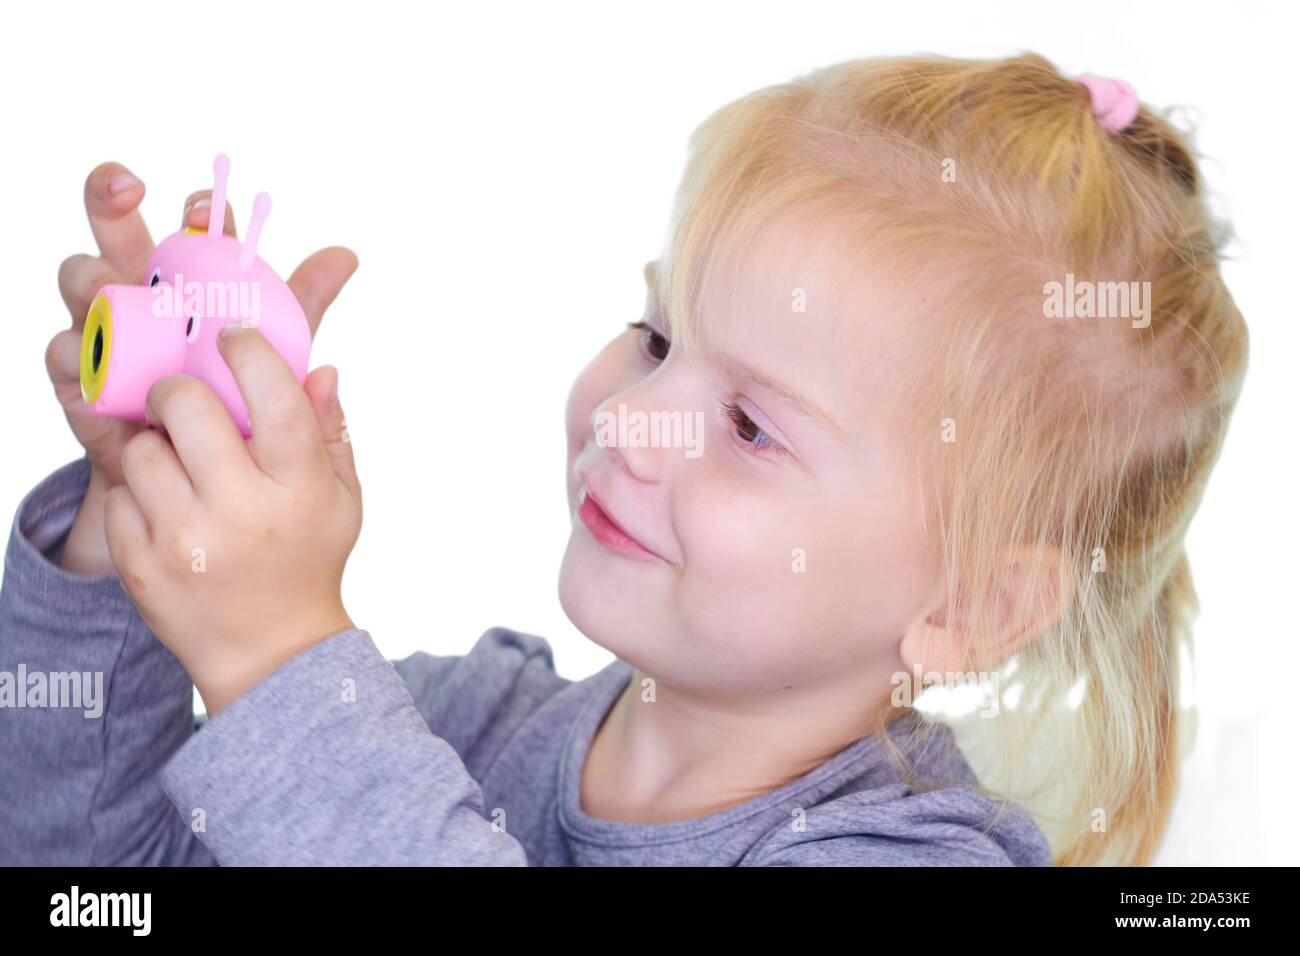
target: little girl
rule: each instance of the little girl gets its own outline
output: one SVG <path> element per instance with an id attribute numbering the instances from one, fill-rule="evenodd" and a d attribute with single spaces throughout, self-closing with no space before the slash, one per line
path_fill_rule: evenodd
<path id="1" fill-rule="evenodd" d="M 88 457 L 53 472 L 18 506 L 0 596 L 0 666 L 10 672 L 104 672 L 103 718 L 39 704 L 0 717 L 0 862 L 49 864 L 1012 865 L 1148 863 L 1166 826 L 1188 728 L 1175 693 L 1194 600 L 1183 543 L 1241 386 L 1248 337 L 1217 269 L 1222 240 L 1187 145 L 1121 81 L 1065 77 L 1038 55 L 994 62 L 924 57 L 847 62 L 729 103 L 697 130 L 664 253 L 646 269 L 648 308 L 579 375 L 568 400 L 568 499 L 574 525 L 559 575 L 560 602 L 576 627 L 619 659 L 580 682 L 557 676 L 546 640 L 497 626 L 464 655 L 386 660 L 344 611 L 338 585 L 361 523 L 361 497 L 331 368 L 316 370 L 302 389 L 256 330 L 238 330 L 221 345 L 252 411 L 253 437 L 246 445 L 206 385 L 173 375 L 151 392 L 151 429 L 89 418 L 67 363 L 89 296 L 117 273 L 139 282 L 150 245 L 135 210 L 144 191 L 118 167 L 93 174 L 86 195 L 104 259 L 69 261 L 61 275 L 75 327 L 50 343 L 50 374 Z M 304 264 L 292 281 L 314 325 L 356 264 L 344 250 L 326 250 Z M 692 447 L 601 427 L 612 419 L 698 421 Z M 209 719 L 192 724 L 192 685 L 203 695 Z M 961 715 L 961 694 L 975 686 L 987 695 Z M 208 555 L 204 574 L 191 569 L 196 544 Z"/>

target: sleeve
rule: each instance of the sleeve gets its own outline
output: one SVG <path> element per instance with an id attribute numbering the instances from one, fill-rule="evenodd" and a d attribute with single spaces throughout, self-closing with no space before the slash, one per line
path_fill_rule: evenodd
<path id="1" fill-rule="evenodd" d="M 394 663 L 430 731 L 451 744 L 475 779 L 481 779 L 519 725 L 547 699 L 570 682 L 556 673 L 550 643 L 538 636 L 498 627 L 485 632 L 466 656 L 435 656 L 420 651 Z"/>
<path id="2" fill-rule="evenodd" d="M 0 778 L 0 865 L 212 865 L 214 858 L 168 800 L 158 780 L 161 767 L 195 732 L 192 683 L 181 665 L 144 624 L 115 575 L 84 577 L 61 568 L 56 560 L 89 484 L 90 465 L 84 457 L 55 471 L 30 491 L 17 508 L 6 550 L 0 598 Z"/>
<path id="3" fill-rule="evenodd" d="M 332 636 L 295 656 L 205 724 L 162 770 L 163 788 L 183 816 L 204 820 L 199 836 L 222 865 L 528 865 L 523 845 L 485 816 L 483 791 L 465 764 L 488 761 L 492 746 L 522 717 L 541 682 L 521 675 L 551 673 L 549 649 L 539 650 L 536 638 L 499 629 L 487 632 L 465 658 L 418 654 L 396 664 L 383 657 L 366 630 L 352 629 Z"/>

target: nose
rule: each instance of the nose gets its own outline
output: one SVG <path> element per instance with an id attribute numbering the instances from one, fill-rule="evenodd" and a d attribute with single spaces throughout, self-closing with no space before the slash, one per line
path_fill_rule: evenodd
<path id="1" fill-rule="evenodd" d="M 597 444 L 620 456 L 630 473 L 639 480 L 650 483 L 662 481 L 675 465 L 676 459 L 688 457 L 692 443 L 698 443 L 701 430 L 697 426 L 701 414 L 690 407 L 690 403 L 681 400 L 686 393 L 679 382 L 670 380 L 666 370 L 646 377 L 608 397 L 593 410 L 591 422 Z"/>

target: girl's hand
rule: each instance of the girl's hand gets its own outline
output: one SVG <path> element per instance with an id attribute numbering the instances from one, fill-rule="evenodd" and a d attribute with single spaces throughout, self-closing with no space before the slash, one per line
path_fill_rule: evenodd
<path id="1" fill-rule="evenodd" d="M 95 295 L 106 283 L 143 283 L 145 267 L 155 246 L 138 208 L 145 192 L 144 185 L 119 163 L 103 163 L 91 172 L 85 183 L 84 198 L 87 217 L 101 256 L 73 255 L 61 264 L 58 278 L 60 293 L 71 315 L 71 327 L 53 336 L 45 353 L 47 372 L 73 433 L 84 448 L 91 465 L 90 485 L 63 552 L 62 566 L 82 574 L 107 574 L 114 570 L 103 534 L 103 501 L 109 489 L 123 481 L 120 459 L 123 446 L 145 427 L 138 423 L 100 416 L 92 412 L 83 400 L 80 382 L 80 349 L 85 317 Z M 325 312 L 356 268 L 356 256 L 345 248 L 331 247 L 313 254 L 287 279 L 305 312 L 314 335 Z M 182 215 L 182 226 L 206 227 L 210 189 L 189 196 Z M 236 237 L 233 212 L 228 201 L 224 232 Z"/>
<path id="2" fill-rule="evenodd" d="M 243 328 L 235 321 L 217 341 L 220 352 L 231 369 L 250 410 L 252 437 L 244 440 L 223 404 L 206 384 L 186 374 L 168 375 L 153 386 L 148 397 L 148 419 L 165 426 L 168 438 L 153 430 L 140 431 L 126 443 L 121 456 L 124 483 L 109 491 L 104 509 L 107 542 L 122 582 L 149 627 L 186 668 L 213 716 L 288 660 L 323 639 L 353 627 L 341 601 L 341 575 L 362 523 L 361 491 L 337 393 L 337 371 L 328 365 L 312 371 L 303 386 L 257 328 Z"/>

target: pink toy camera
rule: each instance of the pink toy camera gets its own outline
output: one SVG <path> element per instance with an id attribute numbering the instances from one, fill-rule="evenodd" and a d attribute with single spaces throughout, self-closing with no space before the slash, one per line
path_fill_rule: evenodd
<path id="1" fill-rule="evenodd" d="M 312 332 L 302 308 L 287 284 L 255 253 L 261 230 L 270 209 L 270 198 L 265 192 L 257 194 L 247 235 L 243 243 L 223 233 L 229 160 L 223 153 L 214 160 L 214 185 L 207 231 L 187 227 L 163 240 L 149 257 L 145 285 L 105 285 L 93 299 L 86 318 L 81 349 L 81 383 L 84 400 L 98 415 L 145 422 L 146 398 L 152 385 L 166 375 L 183 372 L 205 381 L 222 400 L 245 438 L 252 434 L 249 413 L 233 375 L 216 348 L 217 331 L 230 321 L 257 327 L 290 366 L 301 384 L 306 379 Z"/>

